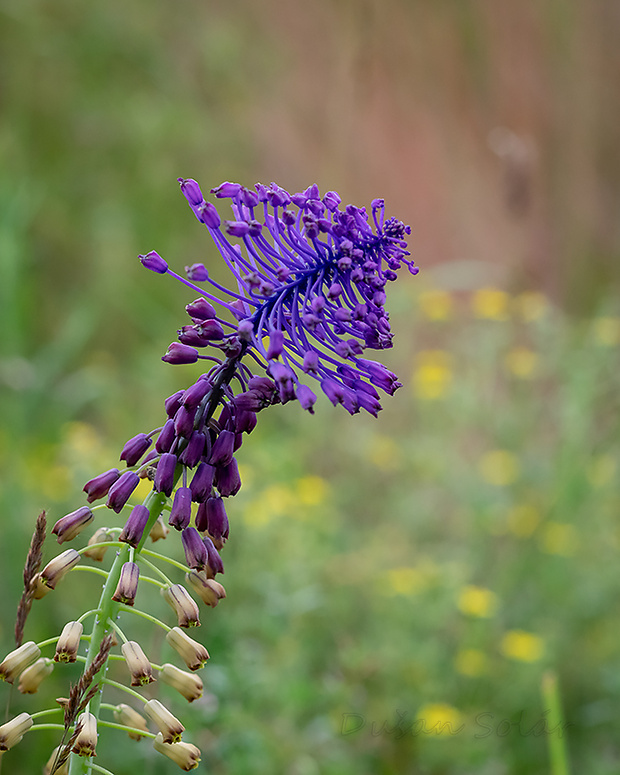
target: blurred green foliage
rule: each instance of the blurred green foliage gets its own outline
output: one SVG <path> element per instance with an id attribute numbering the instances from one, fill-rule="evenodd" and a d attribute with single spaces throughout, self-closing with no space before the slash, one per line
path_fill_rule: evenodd
<path id="1" fill-rule="evenodd" d="M 159 423 L 163 398 L 196 377 L 194 369 L 162 365 L 160 357 L 181 323 L 186 290 L 142 270 L 134 256 L 155 248 L 177 269 L 199 260 L 221 273 L 216 255 L 176 189 L 177 176 L 195 176 L 206 189 L 225 180 L 273 179 L 294 189 L 315 181 L 359 202 L 385 193 L 390 212 L 413 222 L 413 250 L 426 271 L 416 280 L 404 278 L 391 299 L 397 347 L 383 358 L 406 383 L 378 418 L 351 417 L 322 401 L 314 418 L 289 405 L 265 415 L 241 452 L 244 487 L 230 507 L 232 537 L 225 550 L 227 600 L 203 615 L 202 637 L 213 655 L 206 672 L 207 696 L 187 709 L 173 700 L 209 771 L 226 775 L 331 773 L 533 775 L 550 772 L 541 680 L 548 669 L 559 677 L 572 770 L 600 775 L 617 773 L 620 756 L 616 731 L 620 700 L 618 623 L 618 386 L 617 230 L 612 227 L 620 175 L 610 153 L 616 92 L 598 72 L 617 72 L 616 23 L 603 3 L 489 4 L 375 2 L 329 4 L 218 2 L 76 4 L 65 1 L 0 0 L 0 60 L 3 88 L 0 133 L 0 511 L 5 539 L 0 543 L 2 647 L 9 651 L 23 563 L 36 513 L 45 506 L 54 520 L 81 503 L 82 482 L 113 464 L 124 440 Z M 77 575 L 35 606 L 26 638 L 48 638 L 98 595 L 98 580 Z M 103 729 L 100 762 L 118 773 L 173 771 L 150 747 Z M 537 147 L 525 170 L 509 158 L 494 168 L 486 133 L 503 124 Z M 32 734 L 3 761 L 7 773 L 37 772 L 56 740 L 47 732 Z M 61 697 L 77 670 L 57 668 L 41 694 Z M 162 643 L 145 628 L 139 634 L 155 660 Z M 557 300 L 592 312 L 579 320 L 565 315 Z M 11 710 L 32 709 L 36 699 L 13 694 Z M 511 79 L 515 62 L 533 65 L 522 79 Z M 526 295 L 487 287 L 497 282 L 505 288 L 536 288 Z M 515 211 L 514 186 L 531 204 Z"/>

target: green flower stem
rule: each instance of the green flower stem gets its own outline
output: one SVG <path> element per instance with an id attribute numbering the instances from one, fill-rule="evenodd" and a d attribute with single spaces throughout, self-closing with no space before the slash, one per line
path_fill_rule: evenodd
<path id="1" fill-rule="evenodd" d="M 82 554 L 85 552 L 95 548 L 104 547 L 122 547 L 123 543 L 119 541 L 105 541 L 86 546 L 81 549 L 77 550 L 78 554 Z"/>
<path id="2" fill-rule="evenodd" d="M 115 623 L 112 619 L 108 619 L 109 624 L 115 631 L 121 639 L 123 643 L 123 644 L 128 642 L 128 638 L 125 635 L 121 628 L 117 625 Z"/>
<path id="3" fill-rule="evenodd" d="M 172 628 L 167 625 L 151 615 L 138 609 L 133 608 L 129 608 L 127 611 L 134 614 L 139 616 L 161 627 L 169 632 Z"/>
<path id="4" fill-rule="evenodd" d="M 126 732 L 131 732 L 138 733 L 142 736 L 149 737 L 153 739 L 157 736 L 152 733 L 136 728 L 108 721 L 100 720 L 97 725 L 115 729 L 117 729 Z"/>
<path id="5" fill-rule="evenodd" d="M 89 766 L 91 770 L 93 770 L 96 772 L 102 773 L 104 775 L 115 775 L 111 771 L 93 762 L 90 762 Z"/>
<path id="6" fill-rule="evenodd" d="M 59 707 L 56 708 L 48 709 L 29 714 L 33 719 L 47 715 L 62 713 L 63 709 Z"/>
<path id="7" fill-rule="evenodd" d="M 30 727 L 29 731 L 35 731 L 47 729 L 59 729 L 64 731 L 65 728 L 63 724 L 51 723 L 44 723 L 42 724 L 36 724 Z"/>
<path id="8" fill-rule="evenodd" d="M 156 565 L 145 558 L 144 555 L 149 550 L 143 550 L 142 555 L 140 558 L 140 562 L 145 565 L 146 565 L 164 580 L 165 583 L 161 586 L 170 586 L 173 584 L 170 580 Z"/>
<path id="9" fill-rule="evenodd" d="M 92 610 L 88 611 L 81 615 L 77 621 L 81 623 L 89 616 L 91 615 L 95 615 L 100 613 L 100 609 L 90 609 Z"/>
<path id="10" fill-rule="evenodd" d="M 131 695 L 140 700 L 145 704 L 148 700 L 146 699 L 136 691 L 118 682 L 107 678 L 102 679 L 102 683 L 112 686 L 125 692 Z"/>
<path id="11" fill-rule="evenodd" d="M 107 578 L 108 572 L 102 569 L 89 566 L 75 565 L 70 571 L 71 573 L 77 571 L 84 571 L 96 574 L 97 575 L 102 576 Z"/>
<path id="12" fill-rule="evenodd" d="M 188 573 L 190 569 L 185 565 L 173 559 L 157 553 L 150 550 L 143 550 L 142 554 L 147 556 L 167 563 L 181 570 L 186 573 Z"/>
<path id="13" fill-rule="evenodd" d="M 37 642 L 37 646 L 41 649 L 46 646 L 57 642 L 60 636 L 55 636 L 53 637 L 45 640 L 38 643 Z"/>
<path id="14" fill-rule="evenodd" d="M 163 493 L 158 493 L 153 489 L 146 497 L 144 504 L 149 510 L 150 515 L 146 525 L 141 539 L 136 548 L 136 555 L 142 551 L 144 543 L 155 523 L 161 514 L 168 497 Z M 178 470 L 178 474 L 175 478 L 175 484 L 180 475 L 182 467 L 177 465 Z"/>
<path id="15" fill-rule="evenodd" d="M 163 583 L 153 578 L 141 575 L 140 578 L 140 582 L 145 582 L 150 583 L 157 586 L 161 589 L 163 589 L 169 586 L 169 583 Z"/>

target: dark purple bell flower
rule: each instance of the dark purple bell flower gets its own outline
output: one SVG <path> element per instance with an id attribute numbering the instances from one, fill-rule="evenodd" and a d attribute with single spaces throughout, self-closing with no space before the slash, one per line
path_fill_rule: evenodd
<path id="1" fill-rule="evenodd" d="M 84 506 L 56 521 L 51 533 L 56 534 L 59 545 L 76 537 L 93 519 L 93 513 L 90 508 Z"/>
<path id="2" fill-rule="evenodd" d="M 143 266 L 157 273 L 163 274 L 168 271 L 168 264 L 156 251 L 152 251 L 145 255 L 140 255 L 139 258 Z"/>
<path id="3" fill-rule="evenodd" d="M 241 486 L 241 482 L 236 459 L 233 457 L 229 465 L 223 466 L 218 466 L 215 470 L 215 475 L 214 479 L 215 485 L 222 497 L 234 496 L 239 490 Z"/>
<path id="4" fill-rule="evenodd" d="M 175 424 L 173 419 L 167 420 L 159 434 L 155 446 L 157 452 L 160 453 L 170 452 L 172 445 L 176 438 Z"/>
<path id="5" fill-rule="evenodd" d="M 117 513 L 119 513 L 125 505 L 139 483 L 139 477 L 135 472 L 129 471 L 125 471 L 110 488 L 108 494 L 108 499 L 106 505 Z"/>
<path id="6" fill-rule="evenodd" d="M 185 406 L 181 405 L 174 418 L 174 425 L 177 436 L 188 438 L 190 437 L 194 429 L 194 423 L 195 409 L 189 409 Z"/>
<path id="7" fill-rule="evenodd" d="M 105 496 L 108 492 L 111 486 L 117 481 L 120 476 L 120 472 L 117 468 L 113 468 L 88 481 L 84 486 L 83 490 L 87 493 L 87 501 L 91 503 Z"/>
<path id="8" fill-rule="evenodd" d="M 215 540 L 219 540 L 228 538 L 229 532 L 229 524 L 223 500 L 221 497 L 209 498 L 206 502 L 206 528 L 210 535 Z"/>
<path id="9" fill-rule="evenodd" d="M 188 527 L 191 517 L 192 492 L 189 487 L 179 487 L 175 493 L 169 519 L 169 524 L 178 530 L 182 530 Z"/>
<path id="10" fill-rule="evenodd" d="M 205 448 L 206 438 L 204 433 L 195 430 L 191 435 L 184 450 L 180 454 L 179 459 L 187 468 L 193 468 L 198 464 L 204 452 Z"/>
<path id="11" fill-rule="evenodd" d="M 196 528 L 188 527 L 182 531 L 182 541 L 185 553 L 187 564 L 190 568 L 197 569 L 202 569 L 207 565 L 208 554 L 206 546 Z"/>
<path id="12" fill-rule="evenodd" d="M 125 461 L 127 466 L 130 467 L 136 464 L 151 445 L 152 439 L 142 432 L 128 441 L 123 448 L 120 457 L 120 461 Z"/>
<path id="13" fill-rule="evenodd" d="M 156 471 L 154 486 L 156 491 L 165 493 L 169 497 L 174 486 L 175 475 L 175 471 L 177 463 L 177 456 L 170 453 L 164 453 L 159 460 Z"/>
<path id="14" fill-rule="evenodd" d="M 180 390 L 170 396 L 165 400 L 164 404 L 166 412 L 169 418 L 173 418 L 181 405 L 182 399 L 185 393 L 185 390 Z"/>
<path id="15" fill-rule="evenodd" d="M 211 389 L 211 384 L 208 379 L 200 378 L 182 394 L 182 404 L 189 410 L 195 409 Z"/>
<path id="16" fill-rule="evenodd" d="M 213 306 L 203 297 L 200 297 L 185 307 L 188 314 L 192 319 L 201 320 L 205 320 L 214 319 L 216 316 L 216 312 Z"/>
<path id="17" fill-rule="evenodd" d="M 220 555 L 211 539 L 207 536 L 202 539 L 202 540 L 207 552 L 207 565 L 212 575 L 216 575 L 218 573 L 224 573 L 224 567 Z"/>
<path id="18" fill-rule="evenodd" d="M 219 434 L 213 445 L 208 463 L 213 466 L 225 466 L 229 464 L 233 458 L 235 437 L 234 433 L 227 430 L 223 430 Z"/>
<path id="19" fill-rule="evenodd" d="M 195 180 L 179 178 L 178 181 L 180 184 L 181 190 L 184 195 L 190 204 L 191 205 L 200 205 L 204 200 L 199 184 Z"/>
<path id="20" fill-rule="evenodd" d="M 185 267 L 185 271 L 188 278 L 190 280 L 193 282 L 203 282 L 207 281 L 209 276 L 204 264 L 200 263 L 196 263 Z"/>
<path id="21" fill-rule="evenodd" d="M 133 562 L 127 562 L 123 564 L 118 584 L 113 596 L 112 600 L 122 603 L 133 607 L 138 588 L 139 578 L 139 568 L 137 564 Z"/>
<path id="22" fill-rule="evenodd" d="M 136 547 L 142 538 L 144 530 L 149 518 L 149 509 L 145 506 L 141 504 L 133 507 L 130 515 L 119 537 L 119 540 L 127 543 L 134 547 Z"/>
<path id="23" fill-rule="evenodd" d="M 173 364 L 188 364 L 195 363 L 198 359 L 198 353 L 196 349 L 184 344 L 174 342 L 170 344 L 166 353 L 162 358 L 163 361 Z"/>
<path id="24" fill-rule="evenodd" d="M 215 470 L 212 466 L 202 461 L 198 466 L 190 483 L 189 487 L 192 494 L 192 500 L 199 503 L 205 500 L 210 495 L 213 483 Z"/>

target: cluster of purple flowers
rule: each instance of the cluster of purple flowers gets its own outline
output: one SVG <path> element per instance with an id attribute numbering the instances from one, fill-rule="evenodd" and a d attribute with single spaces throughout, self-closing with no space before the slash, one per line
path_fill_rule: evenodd
<path id="1" fill-rule="evenodd" d="M 372 201 L 372 229 L 367 210 L 350 205 L 340 210 L 341 198 L 333 191 L 321 198 L 316 184 L 292 196 L 277 185 L 257 184 L 254 191 L 228 181 L 211 191 L 218 198 L 230 198 L 234 219 L 223 223 L 215 206 L 205 200 L 196 181 L 180 179 L 181 189 L 199 221 L 207 227 L 237 284 L 235 292 L 211 279 L 203 263 L 186 267 L 187 280 L 170 270 L 165 260 L 154 251 L 140 257 L 144 266 L 160 274 L 171 274 L 202 295 L 185 307 L 192 323 L 182 327 L 162 360 L 172 363 L 210 362 L 211 368 L 186 390 L 180 390 L 165 401 L 166 420 L 163 426 L 148 434 L 140 433 L 125 444 L 121 456 L 128 470 L 111 469 L 88 482 L 85 487 L 89 503 L 107 496 L 107 506 L 119 514 L 144 475 L 153 478 L 155 491 L 173 499 L 168 522 L 181 533 L 189 567 L 207 571 L 210 577 L 224 570 L 219 553 L 230 532 L 223 499 L 236 494 L 241 485 L 235 453 L 256 424 L 256 413 L 268 406 L 296 399 L 311 413 L 317 396 L 298 376 L 302 373 L 315 378 L 334 405 L 341 404 L 352 414 L 363 408 L 375 416 L 381 408 L 377 387 L 391 395 L 400 385 L 395 375 L 378 362 L 361 358 L 365 350 L 392 347 L 385 288 L 404 263 L 414 275 L 418 270 L 407 256 L 405 237 L 411 230 L 395 218 L 385 219 L 383 199 Z M 135 506 L 119 539 L 138 547 L 150 516 L 146 505 Z M 89 507 L 84 507 L 59 521 L 55 527 L 59 542 L 69 540 L 93 518 Z M 198 505 L 192 521 L 192 504 Z"/>

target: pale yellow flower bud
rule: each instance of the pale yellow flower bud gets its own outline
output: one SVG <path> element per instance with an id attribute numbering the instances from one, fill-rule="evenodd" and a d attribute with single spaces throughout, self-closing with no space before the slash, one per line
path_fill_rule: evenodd
<path id="1" fill-rule="evenodd" d="M 88 757 L 96 755 L 95 751 L 97 740 L 97 724 L 96 717 L 88 711 L 79 715 L 78 722 L 79 731 L 71 751 L 81 756 Z"/>
<path id="2" fill-rule="evenodd" d="M 109 541 L 114 541 L 116 536 L 105 527 L 100 527 L 88 541 L 88 546 Z M 92 549 L 87 549 L 82 552 L 83 556 L 88 557 L 93 560 L 98 561 L 102 561 L 109 547 L 107 546 L 102 546 Z"/>
<path id="3" fill-rule="evenodd" d="M 75 549 L 68 549 L 53 559 L 48 563 L 40 574 L 40 579 L 43 584 L 51 589 L 55 589 L 56 585 L 81 559 L 80 555 Z"/>
<path id="4" fill-rule="evenodd" d="M 148 734 L 148 728 L 145 720 L 142 715 L 126 704 L 121 703 L 115 708 L 114 713 L 117 722 L 126 726 L 142 730 Z M 143 736 L 137 732 L 129 731 L 128 734 L 131 739 L 136 740 L 140 740 Z"/>
<path id="5" fill-rule="evenodd" d="M 180 741 L 182 733 L 185 728 L 177 718 L 171 713 L 165 707 L 162 703 L 155 699 L 151 699 L 145 704 L 144 709 L 146 714 L 158 727 L 163 737 L 162 738 L 164 743 L 175 743 Z"/>
<path id="6" fill-rule="evenodd" d="M 192 570 L 190 573 L 186 574 L 186 579 L 188 583 L 205 604 L 214 608 L 220 600 L 226 597 L 226 593 L 223 585 L 213 579 L 209 578 L 203 571 Z"/>
<path id="7" fill-rule="evenodd" d="M 51 775 L 53 768 L 56 762 L 57 757 L 60 750 L 60 745 L 54 749 L 51 755 L 46 764 L 43 771 L 43 775 Z M 61 767 L 54 770 L 54 775 L 69 775 L 69 761 L 66 761 Z"/>
<path id="8" fill-rule="evenodd" d="M 39 647 L 31 640 L 8 654 L 0 665 L 0 679 L 12 684 L 14 679 L 31 664 L 39 658 L 41 653 Z"/>
<path id="9" fill-rule="evenodd" d="M 203 682 L 197 675 L 183 671 L 169 663 L 165 663 L 160 672 L 160 677 L 162 681 L 176 689 L 190 702 L 202 697 L 203 691 Z"/>
<path id="10" fill-rule="evenodd" d="M 131 686 L 140 686 L 151 683 L 155 681 L 152 670 L 151 664 L 139 644 L 132 641 L 128 641 L 122 645 L 121 650 L 132 677 Z"/>
<path id="11" fill-rule="evenodd" d="M 36 692 L 39 686 L 44 679 L 52 673 L 54 665 L 52 660 L 47 658 L 40 658 L 33 664 L 22 672 L 19 682 L 18 687 L 19 692 L 23 694 L 31 694 Z"/>
<path id="12" fill-rule="evenodd" d="M 156 521 L 151 529 L 149 535 L 153 543 L 154 542 L 161 539 L 165 539 L 168 535 L 170 531 L 169 527 L 165 523 L 160 515 Z"/>
<path id="13" fill-rule="evenodd" d="M 158 734 L 153 743 L 155 750 L 168 757 L 184 771 L 189 771 L 197 768 L 200 761 L 200 749 L 189 743 L 180 742 L 172 744 L 165 743 L 161 734 Z"/>
<path id="14" fill-rule="evenodd" d="M 75 662 L 83 630 L 83 625 L 77 621 L 73 621 L 66 624 L 57 642 L 54 658 L 55 662 L 70 663 Z"/>
<path id="15" fill-rule="evenodd" d="M 209 654 L 207 650 L 203 645 L 192 639 L 184 632 L 177 627 L 170 629 L 166 636 L 166 640 L 171 647 L 175 649 L 185 662 L 187 666 L 190 670 L 195 671 L 203 667 L 203 666 L 209 658 Z"/>
<path id="16" fill-rule="evenodd" d="M 22 713 L 0 727 L 0 751 L 7 751 L 15 745 L 20 742 L 23 736 L 33 725 L 33 719 L 28 713 Z"/>
<path id="17" fill-rule="evenodd" d="M 169 587 L 162 588 L 161 593 L 164 598 L 173 609 L 177 615 L 178 621 L 178 626 L 186 628 L 200 626 L 199 613 L 198 607 L 185 588 L 180 585 L 176 584 Z"/>

